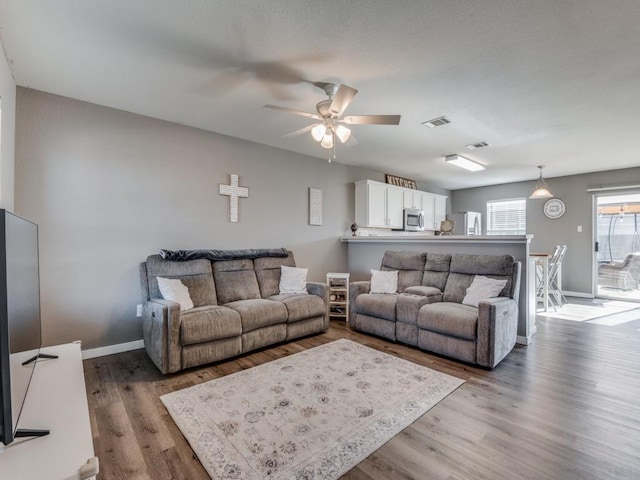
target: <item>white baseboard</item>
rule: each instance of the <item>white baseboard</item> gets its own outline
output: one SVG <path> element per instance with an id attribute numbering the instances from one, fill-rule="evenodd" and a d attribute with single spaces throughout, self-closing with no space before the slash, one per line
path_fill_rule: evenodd
<path id="1" fill-rule="evenodd" d="M 584 298 L 594 298 L 594 296 L 592 293 L 578 292 L 569 291 L 563 290 L 564 291 L 562 293 L 566 296 Z"/>
<path id="2" fill-rule="evenodd" d="M 533 336 L 536 334 L 537 330 L 537 326 L 535 324 L 531 329 L 528 336 L 522 336 L 518 335 L 516 340 L 516 344 L 519 345 L 523 345 L 525 346 L 531 344 L 533 340 Z"/>
<path id="3" fill-rule="evenodd" d="M 109 355 L 144 348 L 144 340 L 138 340 L 130 342 L 84 350 L 82 352 L 82 358 L 83 360 Z"/>

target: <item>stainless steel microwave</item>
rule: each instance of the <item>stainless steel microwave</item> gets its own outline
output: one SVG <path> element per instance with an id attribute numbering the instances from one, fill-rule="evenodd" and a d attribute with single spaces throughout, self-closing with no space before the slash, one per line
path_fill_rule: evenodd
<path id="1" fill-rule="evenodd" d="M 424 213 L 422 210 L 410 208 L 404 208 L 404 214 L 403 229 L 406 231 L 424 231 Z"/>

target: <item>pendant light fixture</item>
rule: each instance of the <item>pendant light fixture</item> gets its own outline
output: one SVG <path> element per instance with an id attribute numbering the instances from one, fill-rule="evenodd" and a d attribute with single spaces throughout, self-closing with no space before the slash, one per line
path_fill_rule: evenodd
<path id="1" fill-rule="evenodd" d="M 540 199 L 551 198 L 555 196 L 549 191 L 546 181 L 542 178 L 542 171 L 545 165 L 539 165 L 538 167 L 540 170 L 540 176 L 536 184 L 535 188 L 533 192 L 529 198 L 532 199 Z"/>

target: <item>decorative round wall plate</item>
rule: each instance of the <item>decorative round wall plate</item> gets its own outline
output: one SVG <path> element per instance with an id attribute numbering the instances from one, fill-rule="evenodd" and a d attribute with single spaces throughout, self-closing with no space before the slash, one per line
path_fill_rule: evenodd
<path id="1" fill-rule="evenodd" d="M 455 227 L 455 221 L 451 220 L 445 220 L 441 222 L 440 230 L 440 234 L 451 234 L 453 231 Z"/>
<path id="2" fill-rule="evenodd" d="M 561 217 L 565 212 L 565 205 L 563 201 L 557 198 L 553 198 L 545 202 L 543 209 L 544 213 L 548 218 L 552 219 L 556 219 Z"/>

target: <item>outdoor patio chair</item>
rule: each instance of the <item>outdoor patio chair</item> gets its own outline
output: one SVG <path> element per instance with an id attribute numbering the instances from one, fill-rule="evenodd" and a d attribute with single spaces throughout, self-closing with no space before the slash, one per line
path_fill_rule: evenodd
<path id="1" fill-rule="evenodd" d="M 607 287 L 624 290 L 632 290 L 638 288 L 638 282 L 640 278 L 640 252 L 627 254 L 623 261 L 616 261 L 599 265 L 598 270 L 598 284 L 602 287 Z"/>

